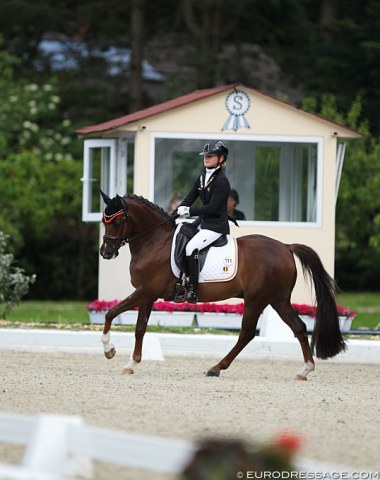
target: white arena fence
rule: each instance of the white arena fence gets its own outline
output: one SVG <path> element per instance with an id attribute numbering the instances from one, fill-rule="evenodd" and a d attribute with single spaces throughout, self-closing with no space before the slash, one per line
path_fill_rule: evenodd
<path id="1" fill-rule="evenodd" d="M 198 449 L 194 443 L 182 440 L 176 440 L 108 430 L 101 428 L 86 426 L 80 416 L 72 416 L 48 414 L 42 414 L 35 417 L 5 413 L 0 414 L 0 442 L 27 447 L 21 465 L 0 463 L 0 480 L 55 480 L 94 479 L 93 460 L 112 463 L 117 465 L 165 474 L 180 474 Z M 370 472 L 361 472 L 369 475 L 359 477 L 349 468 L 338 465 L 324 464 L 304 459 L 297 459 L 296 466 L 298 471 L 305 474 L 304 478 L 343 478 L 348 479 L 375 478 L 380 479 L 378 475 L 372 476 Z M 343 472 L 344 476 L 328 476 L 332 472 Z"/>
<path id="2" fill-rule="evenodd" d="M 77 416 L 53 415 L 44 414 L 33 418 L 21 415 L 8 414 L 2 413 L 0 417 L 0 442 L 27 446 L 21 466 L 0 463 L 0 480 L 65 480 L 79 478 L 93 479 L 93 469 L 92 460 L 108 462 L 123 466 L 142 469 L 167 474 L 177 474 L 182 471 L 195 452 L 195 446 L 189 442 L 114 431 L 98 428 L 85 426 L 81 417 Z"/>

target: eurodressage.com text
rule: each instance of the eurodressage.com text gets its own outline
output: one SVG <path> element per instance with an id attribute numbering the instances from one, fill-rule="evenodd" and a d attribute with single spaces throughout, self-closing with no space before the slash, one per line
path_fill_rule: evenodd
<path id="1" fill-rule="evenodd" d="M 371 480 L 373 479 L 380 480 L 380 472 L 359 471 L 349 472 L 342 471 L 324 472 L 298 471 L 259 471 L 261 472 L 253 471 L 248 471 L 244 472 L 240 471 L 236 475 L 237 479 L 296 479 L 325 480 L 337 480 L 341 479 L 364 480 Z"/>

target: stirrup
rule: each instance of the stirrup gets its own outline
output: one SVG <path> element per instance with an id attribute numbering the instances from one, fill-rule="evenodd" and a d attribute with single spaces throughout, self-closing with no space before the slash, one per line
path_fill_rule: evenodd
<path id="1" fill-rule="evenodd" d="M 175 285 L 174 295 L 173 302 L 178 303 L 184 303 L 187 295 L 187 290 L 184 282 L 182 282 L 178 280 Z"/>
<path id="2" fill-rule="evenodd" d="M 189 303 L 197 303 L 198 300 L 197 295 L 195 288 L 191 285 L 190 284 L 189 290 L 187 293 L 186 297 L 186 301 Z"/>

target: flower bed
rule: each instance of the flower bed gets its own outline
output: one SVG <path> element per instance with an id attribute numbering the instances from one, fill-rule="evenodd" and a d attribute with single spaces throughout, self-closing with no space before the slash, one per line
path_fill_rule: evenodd
<path id="1" fill-rule="evenodd" d="M 158 301 L 153 304 L 152 315 L 150 324 L 165 326 L 187 326 L 192 324 L 192 319 L 195 314 L 196 320 L 195 324 L 201 327 L 210 328 L 224 328 L 239 329 L 244 311 L 244 302 L 234 304 L 204 303 L 190 304 L 186 302 L 182 303 L 177 303 L 166 301 Z M 86 306 L 90 316 L 91 323 L 103 323 L 105 313 L 111 308 L 120 302 L 117 300 L 110 301 L 96 300 Z M 292 304 L 294 311 L 304 320 L 308 327 L 308 331 L 312 330 L 316 313 L 316 307 L 304 304 Z M 338 304 L 337 308 L 342 331 L 348 331 L 352 321 L 355 317 L 355 312 Z M 127 325 L 135 324 L 137 317 L 137 306 L 132 310 L 125 312 L 115 319 L 115 323 Z M 188 318 L 184 316 L 182 318 L 175 315 L 173 315 L 178 312 L 188 312 L 193 314 Z M 158 318 L 154 312 L 159 312 L 169 314 Z M 341 322 L 345 322 L 345 328 Z"/>
<path id="2" fill-rule="evenodd" d="M 87 310 L 91 313 L 107 312 L 109 309 L 117 305 L 121 301 L 114 299 L 116 300 L 111 301 L 99 300 L 98 299 L 93 301 L 86 306 L 86 310 Z"/>
<path id="3" fill-rule="evenodd" d="M 241 324 L 241 319 L 244 312 L 244 303 L 234 304 L 201 303 L 191 304 L 186 302 L 182 303 L 177 303 L 166 301 L 158 301 L 153 304 L 152 313 L 150 319 L 149 325 L 172 326 L 186 326 L 197 325 L 207 328 L 228 328 L 239 329 Z M 86 306 L 89 313 L 91 323 L 104 323 L 104 314 L 111 308 L 119 303 L 116 299 L 109 302 L 101 300 L 95 300 Z M 132 310 L 126 311 L 118 316 L 114 322 L 123 325 L 135 325 L 137 318 L 137 306 Z"/>
<path id="4" fill-rule="evenodd" d="M 293 309 L 295 310 L 298 315 L 303 316 L 307 316 L 315 318 L 316 314 L 316 308 L 317 307 L 303 304 L 292 304 Z M 348 317 L 354 319 L 356 315 L 354 311 L 340 305 L 337 305 L 338 316 L 341 317 Z"/>
<path id="5" fill-rule="evenodd" d="M 188 311 L 206 313 L 219 313 L 243 315 L 244 311 L 244 303 L 230 304 L 206 303 L 191 304 L 186 302 L 182 303 L 176 303 L 168 301 L 158 301 L 153 303 L 153 311 L 168 312 L 166 313 Z M 102 300 L 95 300 L 87 305 L 86 309 L 90 312 L 105 312 L 120 302 L 119 300 L 106 301 Z M 316 314 L 316 307 L 304 304 L 292 304 L 292 306 L 298 315 L 306 315 L 314 318 Z M 337 307 L 339 316 L 355 318 L 355 312 L 345 307 L 338 305 Z M 139 310 L 136 306 L 133 310 Z"/>

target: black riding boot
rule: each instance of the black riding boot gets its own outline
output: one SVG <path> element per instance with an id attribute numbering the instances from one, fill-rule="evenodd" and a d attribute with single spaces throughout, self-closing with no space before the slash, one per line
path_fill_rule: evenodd
<path id="1" fill-rule="evenodd" d="M 186 301 L 190 303 L 197 303 L 197 292 L 199 272 L 198 255 L 198 250 L 195 250 L 191 256 L 187 257 L 189 266 L 189 288 L 188 292 L 186 296 Z"/>

